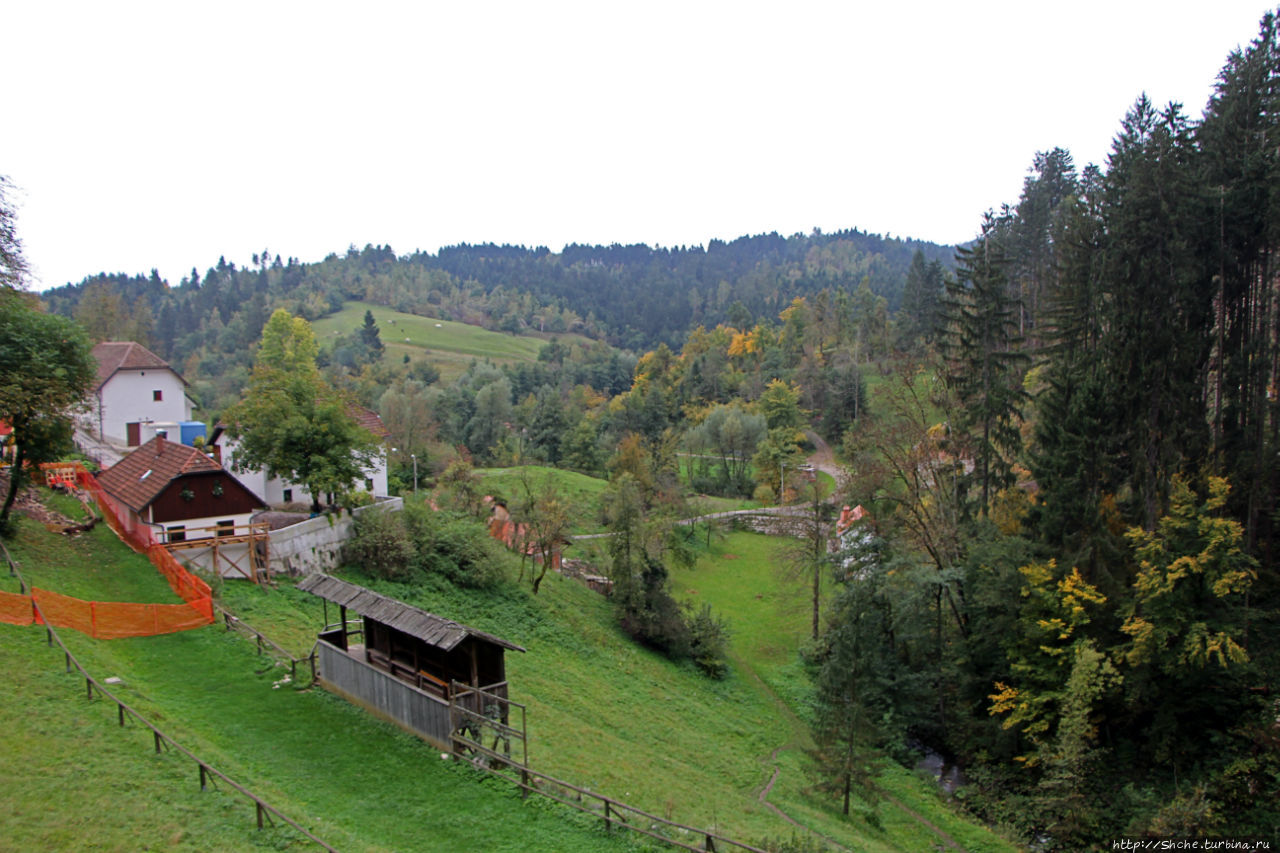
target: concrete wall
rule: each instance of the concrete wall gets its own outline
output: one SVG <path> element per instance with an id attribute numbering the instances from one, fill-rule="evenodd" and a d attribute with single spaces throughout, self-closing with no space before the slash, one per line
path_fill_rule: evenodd
<path id="1" fill-rule="evenodd" d="M 269 567 L 272 572 L 295 575 L 333 569 L 341 563 L 341 548 L 351 535 L 355 515 L 367 512 L 401 511 L 404 499 L 397 497 L 355 510 L 353 514 L 345 513 L 322 516 L 270 532 Z"/>

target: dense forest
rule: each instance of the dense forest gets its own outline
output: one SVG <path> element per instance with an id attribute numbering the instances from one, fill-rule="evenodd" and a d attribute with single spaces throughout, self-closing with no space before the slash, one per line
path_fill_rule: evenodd
<path id="1" fill-rule="evenodd" d="M 461 246 L 403 257 L 377 246 L 307 265 L 261 252 L 247 269 L 223 262 L 170 288 L 159 276 L 99 276 L 43 295 L 51 310 L 79 319 L 93 337 L 142 339 L 193 378 L 214 414 L 246 386 L 253 345 L 274 308 L 314 321 L 352 300 L 509 331 L 585 335 L 593 344 L 550 339 L 535 362 L 501 366 L 481 360 L 447 383 L 426 364 L 395 364 L 384 356 L 372 318 L 320 355 L 329 381 L 380 411 L 393 434 L 402 479 L 412 457 L 446 480 L 459 464 L 540 462 L 612 478 L 642 515 L 677 501 L 681 477 L 701 491 L 769 500 L 804 498 L 803 487 L 788 480 L 816 435 L 838 446 L 847 474 L 841 497 L 870 511 L 840 554 L 810 553 L 829 584 L 817 637 L 804 654 L 815 680 L 815 763 L 828 788 L 874 801 L 875 766 L 928 745 L 965 766 L 964 807 L 1044 849 L 1081 850 L 1124 834 L 1264 836 L 1280 841 L 1280 580 L 1274 548 L 1280 484 L 1280 109 L 1280 32 L 1269 14 L 1251 45 L 1230 55 L 1201 117 L 1139 97 L 1121 123 L 1106 164 L 1078 167 L 1063 148 L 1035 153 L 1019 199 L 984 216 L 976 240 L 957 249 L 860 233 L 747 237 L 702 248 Z"/>

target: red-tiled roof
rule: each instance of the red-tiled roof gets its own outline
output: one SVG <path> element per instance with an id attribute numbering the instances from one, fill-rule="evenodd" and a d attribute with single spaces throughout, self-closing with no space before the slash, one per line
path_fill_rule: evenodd
<path id="1" fill-rule="evenodd" d="M 100 474 L 97 478 L 103 489 L 135 511 L 139 513 L 157 497 L 172 480 L 184 474 L 203 472 L 216 472 L 224 470 L 218 463 L 195 448 L 156 436 L 113 466 Z"/>
<path id="2" fill-rule="evenodd" d="M 366 408 L 352 404 L 347 404 L 347 414 L 355 420 L 357 424 L 379 439 L 389 438 L 391 434 L 384 424 L 378 414 Z"/>
<path id="3" fill-rule="evenodd" d="M 116 372 L 123 370 L 168 369 L 178 375 L 165 361 L 140 344 L 130 341 L 124 342 L 102 342 L 93 347 L 92 354 L 98 363 L 97 382 L 95 389 L 100 389 Z"/>

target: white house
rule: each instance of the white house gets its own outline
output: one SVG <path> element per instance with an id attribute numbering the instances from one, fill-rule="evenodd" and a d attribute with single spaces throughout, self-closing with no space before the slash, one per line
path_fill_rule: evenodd
<path id="1" fill-rule="evenodd" d="M 183 423 L 192 421 L 193 402 L 186 394 L 187 382 L 162 359 L 140 344 L 128 341 L 99 343 L 91 351 L 98 365 L 97 382 L 90 403 L 90 427 L 102 440 L 136 447 L 153 437 L 157 428 L 166 429 L 171 439 L 179 439 Z"/>
<path id="2" fill-rule="evenodd" d="M 293 483 L 278 477 L 269 477 L 264 469 L 239 472 L 234 464 L 238 444 L 226 434 L 224 425 L 219 424 L 214 428 L 210 441 L 215 455 L 246 488 L 262 497 L 270 505 L 297 503 L 311 504 L 312 495 L 305 485 Z M 380 442 L 378 454 L 373 464 L 363 472 L 363 478 L 355 483 L 356 490 L 368 492 L 376 496 L 386 496 L 388 492 L 388 465 L 386 441 L 391 435 L 377 413 L 362 407 L 351 405 L 347 409 L 349 415 Z"/>
<path id="3" fill-rule="evenodd" d="M 173 548 L 181 548 L 186 561 L 229 576 L 242 575 L 256 580 L 255 558 L 248 555 L 256 540 L 251 524 L 253 514 L 266 507 L 263 501 L 229 474 L 219 463 L 195 448 L 167 440 L 162 432 L 97 476 L 103 491 L 124 510 L 129 527 L 150 527 L 155 541 Z"/>

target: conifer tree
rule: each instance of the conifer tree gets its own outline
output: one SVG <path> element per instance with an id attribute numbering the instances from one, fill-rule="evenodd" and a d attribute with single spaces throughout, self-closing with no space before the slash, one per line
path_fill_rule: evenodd
<path id="1" fill-rule="evenodd" d="M 954 433 L 962 438 L 973 461 L 973 479 L 978 488 L 978 515 L 986 517 L 994 492 L 1012 483 L 1012 464 L 1022 444 L 1018 426 L 1026 394 L 1021 387 L 1022 369 L 1028 359 L 1018 349 L 1018 305 L 1009 295 L 1007 276 L 1008 265 L 1003 222 L 988 214 L 980 237 L 972 247 L 959 250 L 956 279 L 948 282 L 944 309 L 947 324 L 942 348 L 947 359 L 947 381 L 959 404 L 959 422 L 952 425 Z"/>

